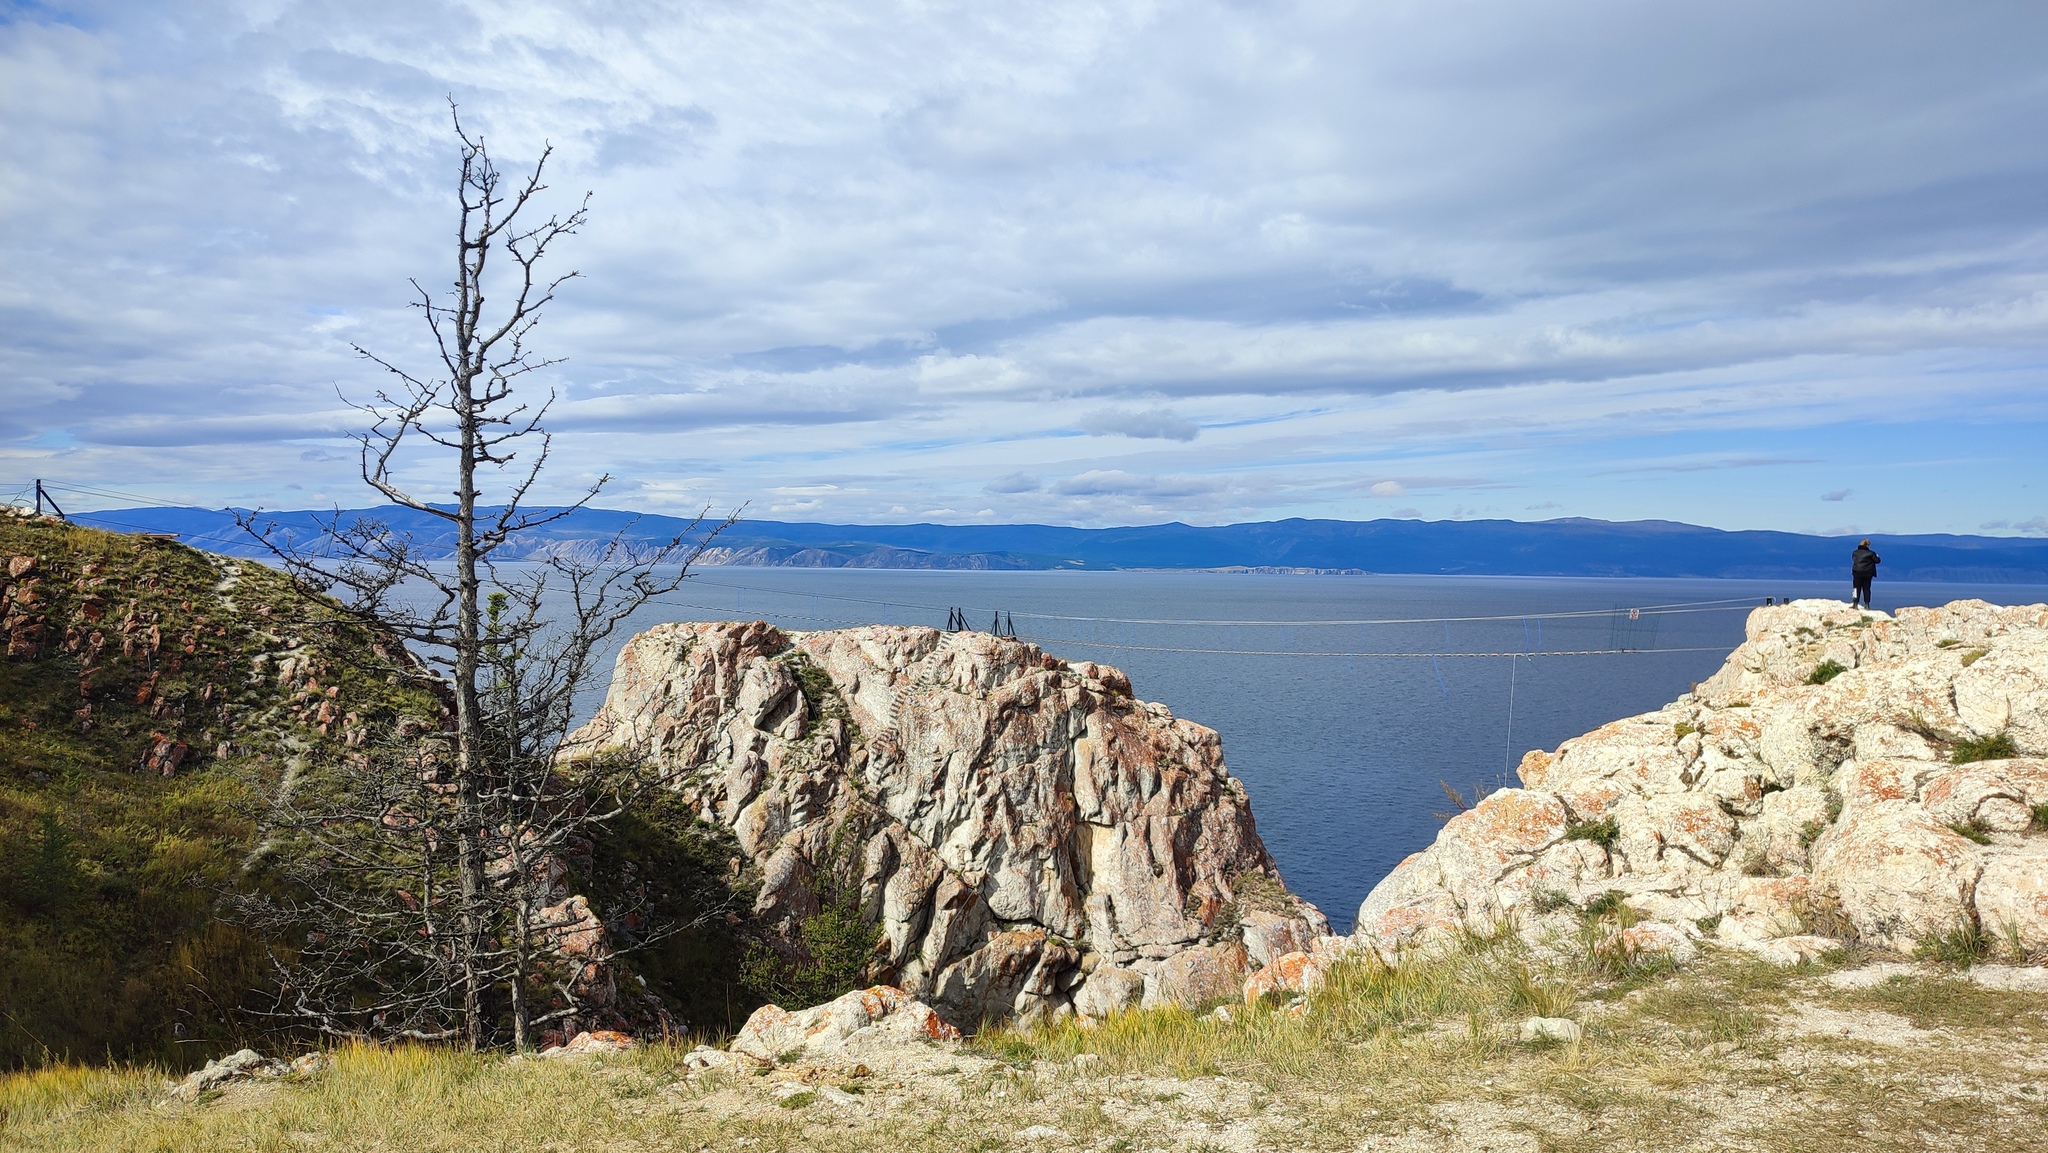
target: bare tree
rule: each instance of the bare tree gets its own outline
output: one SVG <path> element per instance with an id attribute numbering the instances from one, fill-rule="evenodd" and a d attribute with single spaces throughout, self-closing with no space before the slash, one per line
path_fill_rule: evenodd
<path id="1" fill-rule="evenodd" d="M 568 505 L 542 507 L 528 501 L 548 462 L 553 441 L 543 423 L 556 395 L 526 396 L 525 380 L 559 361 L 538 356 L 529 344 L 544 308 L 576 273 L 542 275 L 550 249 L 587 223 L 588 193 L 572 212 L 532 223 L 551 148 L 519 179 L 508 181 L 450 105 L 460 152 L 456 277 L 443 295 L 410 282 L 438 355 L 431 370 L 417 371 L 357 345 L 355 351 L 397 381 L 360 408 L 370 425 L 359 441 L 362 479 L 392 504 L 442 522 L 453 535 L 453 564 L 384 520 L 328 518 L 312 547 L 286 539 L 257 514 L 243 519 L 291 574 L 351 616 L 396 635 L 441 678 L 449 714 L 445 739 L 370 741 L 352 759 L 353 781 L 331 791 L 278 789 L 269 823 L 307 847 L 315 867 L 297 904 L 272 906 L 272 916 L 307 916 L 316 927 L 290 968 L 291 1009 L 335 1031 L 461 1037 L 472 1049 L 488 1044 L 495 991 L 506 992 L 516 1046 L 525 1047 L 540 1019 L 528 992 L 551 943 L 576 930 L 537 916 L 553 892 L 563 846 L 615 815 L 649 782 L 638 764 L 605 758 L 562 768 L 579 697 L 618 626 L 647 601 L 678 588 L 710 540 L 735 519 L 698 520 L 669 540 L 638 541 L 627 527 L 595 547 L 556 549 L 513 569 L 500 560 L 508 545 L 585 509 L 611 477 L 600 477 Z M 430 501 L 406 480 L 420 456 L 453 458 L 454 504 Z M 559 989 L 575 1012 L 574 989 Z"/>

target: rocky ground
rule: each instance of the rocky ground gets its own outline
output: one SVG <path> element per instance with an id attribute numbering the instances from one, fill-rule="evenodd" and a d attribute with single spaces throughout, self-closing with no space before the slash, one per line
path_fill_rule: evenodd
<path id="1" fill-rule="evenodd" d="M 1717 947 L 1685 971 L 1640 971 L 1612 976 L 1548 967 L 1505 937 L 1391 970 L 1368 961 L 1339 967 L 1305 1013 L 1261 1003 L 1222 1017 L 1169 1008 L 1124 1014 L 1093 1027 L 993 1033 L 965 1044 L 882 1027 L 824 1029 L 825 1041 L 768 1058 L 670 1044 L 515 1061 L 423 1050 L 340 1050 L 331 1066 L 231 1081 L 182 1101 L 159 1076 L 57 1070 L 0 1082 L 0 1146 L 26 1150 L 246 1149 L 896 1151 L 976 1149 L 1205 1150 L 2048 1150 L 2048 977 L 2039 969 L 1985 965 L 1957 971 L 1894 960 L 1778 967 Z M 1560 1041 L 1524 1026 L 1531 1015 L 1576 1025 Z"/>

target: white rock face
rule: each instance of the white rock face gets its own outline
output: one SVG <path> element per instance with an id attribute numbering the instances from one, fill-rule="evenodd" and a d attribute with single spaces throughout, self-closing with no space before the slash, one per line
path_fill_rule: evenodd
<path id="1" fill-rule="evenodd" d="M 1133 697 L 1126 677 L 1105 665 L 1063 662 L 1032 646 L 984 634 L 886 626 L 794 634 L 757 623 L 663 625 L 633 638 L 621 653 L 605 705 L 574 739 L 573 756 L 618 749 L 651 756 L 705 819 L 727 825 L 764 875 L 757 915 L 792 924 L 818 911 L 820 890 L 855 886 L 865 914 L 883 933 L 870 976 L 906 989 L 962 1028 L 1012 1016 L 1039 1018 L 1070 1013 L 1084 974 L 1114 968 L 1138 974 L 1148 1000 L 1235 996 L 1249 964 L 1241 936 L 1267 952 L 1328 933 L 1326 918 L 1286 890 L 1255 828 L 1243 786 L 1226 771 L 1217 733 Z M 1128 987 L 1103 984 L 1098 1000 L 1124 998 Z"/>
<path id="2" fill-rule="evenodd" d="M 1848 923 L 1865 942 L 1901 950 L 1963 924 L 2026 952 L 2048 948 L 2048 829 L 2041 828 L 2048 803 L 2048 606 L 2000 607 L 1973 600 L 1886 616 L 1829 601 L 1803 601 L 1753 611 L 1742 643 L 1716 675 L 1661 711 L 1621 720 L 1521 761 L 1522 789 L 1502 790 L 1449 822 L 1430 847 L 1404 861 L 1372 891 L 1361 908 L 1355 942 L 1381 951 L 1503 921 L 1532 930 L 1535 910 L 1618 890 L 1638 912 L 1663 923 L 1629 944 L 1684 958 L 1695 926 L 1786 964 L 1824 951 L 1807 929 Z M 2005 743 L 1994 758 L 1956 765 L 1957 752 L 1998 737 Z M 1847 670 L 1819 685 L 1806 681 L 1828 659 Z"/>

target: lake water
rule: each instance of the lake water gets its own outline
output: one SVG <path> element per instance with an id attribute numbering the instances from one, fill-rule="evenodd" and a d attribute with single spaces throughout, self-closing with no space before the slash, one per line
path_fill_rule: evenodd
<path id="1" fill-rule="evenodd" d="M 1657 708 L 1712 674 L 1741 639 L 1745 615 L 1765 597 L 1847 596 L 1846 584 L 1776 581 L 1380 576 L 1310 576 L 1172 572 L 955 572 L 712 567 L 629 622 L 633 632 L 663 620 L 763 619 L 792 630 L 882 623 L 942 625 L 955 605 L 980 629 L 1000 610 L 1023 637 L 1062 657 L 1110 663 L 1128 672 L 1138 695 L 1221 732 L 1227 765 L 1247 786 L 1259 830 L 1292 888 L 1318 904 L 1346 932 L 1367 892 L 1403 857 L 1428 845 L 1451 804 L 1441 782 L 1465 792 L 1513 783 L 1512 768 L 1526 749 L 1547 748 L 1611 720 Z M 1878 581 L 1878 605 L 1937 604 L 1972 595 L 1999 603 L 2048 602 L 2048 586 L 1889 583 Z"/>

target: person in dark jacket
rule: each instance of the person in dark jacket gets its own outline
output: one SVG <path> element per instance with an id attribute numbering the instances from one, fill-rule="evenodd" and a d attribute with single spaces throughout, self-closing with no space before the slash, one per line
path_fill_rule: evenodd
<path id="1" fill-rule="evenodd" d="M 1852 604 L 1867 609 L 1871 607 L 1871 584 L 1882 558 L 1872 550 L 1870 539 L 1862 540 L 1852 554 L 1852 579 L 1853 589 Z"/>

